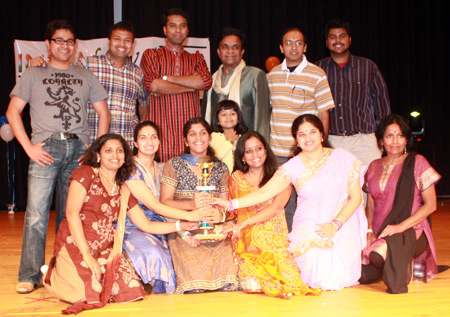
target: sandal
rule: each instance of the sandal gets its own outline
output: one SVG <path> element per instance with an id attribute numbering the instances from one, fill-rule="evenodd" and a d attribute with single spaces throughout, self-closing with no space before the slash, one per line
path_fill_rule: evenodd
<path id="1" fill-rule="evenodd" d="M 19 282 L 16 287 L 16 291 L 20 294 L 26 294 L 30 293 L 36 288 L 37 284 L 29 282 Z"/>

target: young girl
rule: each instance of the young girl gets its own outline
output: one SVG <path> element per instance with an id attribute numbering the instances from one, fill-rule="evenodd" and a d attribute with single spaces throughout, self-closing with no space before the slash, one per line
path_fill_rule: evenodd
<path id="1" fill-rule="evenodd" d="M 248 131 L 248 129 L 244 121 L 238 104 L 231 100 L 223 100 L 217 104 L 217 105 L 212 124 L 213 133 L 212 134 L 212 140 L 210 145 L 215 152 L 217 158 L 226 163 L 230 173 L 233 171 L 233 157 L 237 142 L 242 134 Z"/>

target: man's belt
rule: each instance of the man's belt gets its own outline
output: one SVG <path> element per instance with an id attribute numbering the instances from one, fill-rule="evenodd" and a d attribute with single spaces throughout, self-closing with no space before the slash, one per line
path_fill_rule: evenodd
<path id="1" fill-rule="evenodd" d="M 357 131 L 353 131 L 349 132 L 345 131 L 341 133 L 334 134 L 332 135 L 341 136 L 352 136 L 360 133 L 362 132 Z"/>
<path id="2" fill-rule="evenodd" d="M 59 140 L 76 139 L 78 139 L 78 136 L 76 134 L 68 133 L 54 133 L 52 136 L 52 138 Z"/>

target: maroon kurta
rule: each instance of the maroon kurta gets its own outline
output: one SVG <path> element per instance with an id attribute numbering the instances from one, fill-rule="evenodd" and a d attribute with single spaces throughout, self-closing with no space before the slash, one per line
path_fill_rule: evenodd
<path id="1" fill-rule="evenodd" d="M 163 137 L 161 143 L 161 159 L 165 162 L 174 157 L 181 155 L 184 151 L 183 136 L 182 131 L 184 123 L 191 118 L 201 116 L 201 108 L 200 104 L 199 91 L 193 91 L 179 94 L 159 94 L 150 96 L 150 103 L 149 112 L 150 120 L 154 122 L 160 127 Z M 166 75 L 183 76 L 187 76 L 196 74 L 200 75 L 205 86 L 205 91 L 211 87 L 212 78 L 202 54 L 198 52 L 192 54 L 184 50 L 177 52 L 171 51 L 169 45 L 158 49 L 149 49 L 144 52 L 142 59 L 141 66 L 144 73 L 144 85 L 148 91 L 153 79 L 159 79 Z"/>
<path id="2" fill-rule="evenodd" d="M 53 267 L 57 265 L 59 252 L 65 249 L 69 255 L 73 265 L 84 284 L 86 300 L 88 304 L 100 302 L 105 283 L 104 279 L 107 260 L 113 248 L 115 228 L 113 223 L 117 221 L 120 208 L 120 201 L 121 193 L 110 196 L 101 181 L 98 168 L 83 166 L 74 171 L 70 180 L 76 180 L 86 189 L 87 193 L 85 200 L 80 212 L 80 216 L 85 236 L 92 255 L 102 267 L 102 278 L 100 282 L 95 279 L 83 260 L 82 256 L 70 232 L 66 218 L 61 224 L 55 240 L 54 258 L 50 262 L 50 266 L 46 278 L 46 282 L 50 280 Z M 122 257 L 115 272 L 111 295 L 111 300 L 118 302 L 128 302 L 144 298 L 144 292 L 139 279 L 130 263 Z M 137 204 L 136 199 L 130 194 L 129 203 L 130 208 Z M 67 277 L 66 283 L 76 285 L 71 283 L 71 277 Z M 74 279 L 79 279 L 75 275 Z"/>

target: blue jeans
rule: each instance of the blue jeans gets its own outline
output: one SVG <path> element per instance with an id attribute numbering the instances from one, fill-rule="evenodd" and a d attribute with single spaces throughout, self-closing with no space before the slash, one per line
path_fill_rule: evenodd
<path id="1" fill-rule="evenodd" d="M 68 181 L 72 173 L 78 166 L 78 158 L 83 155 L 86 149 L 83 142 L 78 139 L 58 140 L 51 137 L 45 140 L 43 149 L 53 156 L 53 163 L 44 167 L 39 166 L 38 164 L 30 160 L 28 175 L 28 190 L 27 205 L 24 224 L 21 260 L 18 278 L 19 282 L 23 282 L 40 283 L 42 276 L 39 268 L 45 263 L 45 250 L 49 213 L 52 201 L 53 193 L 56 185 L 56 209 L 57 213 L 56 222 L 56 231 L 58 231 L 59 226 L 65 216 L 66 202 L 68 190 Z"/>

